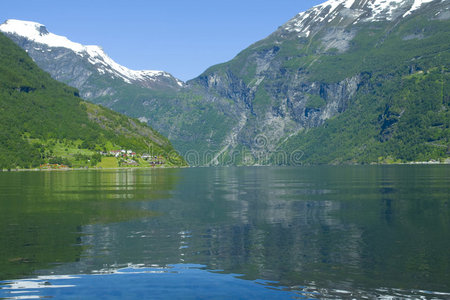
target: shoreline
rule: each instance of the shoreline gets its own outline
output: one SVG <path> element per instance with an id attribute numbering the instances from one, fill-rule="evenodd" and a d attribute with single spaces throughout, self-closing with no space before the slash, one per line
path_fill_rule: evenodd
<path id="1" fill-rule="evenodd" d="M 97 168 L 93 167 L 89 168 L 71 168 L 49 169 L 41 169 L 37 168 L 27 169 L 19 169 L 19 168 L 7 170 L 8 169 L 0 169 L 0 173 L 3 172 L 7 173 L 10 172 L 51 172 L 55 171 L 59 172 L 70 171 L 91 171 L 112 170 L 148 170 L 167 169 L 184 168 L 188 168 L 185 166 L 172 166 L 168 167 L 159 167 L 155 168 L 149 167 L 128 167 L 106 168 Z"/>
<path id="2" fill-rule="evenodd" d="M 254 167 L 257 165 L 241 166 L 227 166 L 173 166 L 167 167 L 161 166 L 156 168 L 154 167 L 127 167 L 105 168 L 88 167 L 84 168 L 71 168 L 49 169 L 31 168 L 33 169 L 22 169 L 18 168 L 12 169 L 0 169 L 0 173 L 3 172 L 45 172 L 56 171 L 60 172 L 67 171 L 90 171 L 113 170 L 146 170 L 169 169 L 183 168 L 206 167 Z M 350 163 L 338 164 L 321 164 L 319 165 L 307 164 L 293 167 L 312 166 L 322 166 L 326 165 L 333 166 L 362 166 L 364 165 L 369 166 L 373 166 L 412 165 L 450 165 L 450 159 L 446 159 L 445 161 L 429 161 L 417 162 L 395 163 L 384 163 L 374 162 L 367 164 L 354 164 Z M 264 167 L 276 167 L 278 166 L 262 165 L 257 166 Z M 282 167 L 290 167 L 288 166 L 279 166 Z"/>

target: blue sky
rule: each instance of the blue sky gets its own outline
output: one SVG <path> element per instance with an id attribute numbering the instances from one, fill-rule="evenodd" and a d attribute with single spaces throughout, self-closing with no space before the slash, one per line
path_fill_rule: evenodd
<path id="1" fill-rule="evenodd" d="M 107 54 L 117 62 L 131 69 L 145 69 L 164 70 L 183 80 L 191 79 L 199 75 L 209 66 L 230 60 L 238 53 L 253 43 L 267 36 L 298 13 L 325 1 L 323 0 L 279 0 L 275 1 L 237 0 L 218 1 L 210 0 L 158 0 L 130 0 L 126 1 L 104 0 L 79 0 L 75 1 L 59 0 L 1 0 L 0 5 L 1 24 L 7 19 L 18 19 L 42 23 L 53 33 L 66 36 L 73 41 L 85 44 L 102 46 Z"/>

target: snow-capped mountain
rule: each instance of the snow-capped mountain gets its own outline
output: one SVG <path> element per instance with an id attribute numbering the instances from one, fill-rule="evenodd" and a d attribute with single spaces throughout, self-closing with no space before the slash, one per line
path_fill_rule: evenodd
<path id="1" fill-rule="evenodd" d="M 41 67 L 52 74 L 55 78 L 66 82 L 78 88 L 83 91 L 83 85 L 90 76 L 94 75 L 102 77 L 108 76 L 109 78 L 121 80 L 128 84 L 136 84 L 147 88 L 151 88 L 163 86 L 174 86 L 183 87 L 183 82 L 175 78 L 170 74 L 163 71 L 145 70 L 139 71 L 131 70 L 117 63 L 106 54 L 100 46 L 86 46 L 72 41 L 65 37 L 50 33 L 44 25 L 34 22 L 15 20 L 11 19 L 0 25 L 0 31 L 4 33 L 11 38 L 29 53 L 29 54 L 38 64 Z M 86 70 L 82 70 L 83 65 Z"/>
<path id="2" fill-rule="evenodd" d="M 331 24 L 340 26 L 354 25 L 361 22 L 391 21 L 399 17 L 404 18 L 416 11 L 424 4 L 435 1 L 449 1 L 447 0 L 330 0 L 299 14 L 282 27 L 282 30 L 293 32 L 298 32 L 299 37 L 308 37 L 326 24 L 331 23 Z"/>

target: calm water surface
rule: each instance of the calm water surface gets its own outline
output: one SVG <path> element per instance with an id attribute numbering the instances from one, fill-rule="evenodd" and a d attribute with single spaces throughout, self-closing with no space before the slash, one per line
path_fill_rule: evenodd
<path id="1" fill-rule="evenodd" d="M 0 299 L 28 299 L 54 297 L 58 299 L 128 299 L 141 298 L 164 299 L 187 298 L 218 299 L 290 299 L 294 298 L 341 299 L 381 298 L 386 299 L 450 299 L 450 168 L 446 166 L 351 166 L 343 167 L 260 168 L 201 168 L 181 169 L 0 173 Z"/>

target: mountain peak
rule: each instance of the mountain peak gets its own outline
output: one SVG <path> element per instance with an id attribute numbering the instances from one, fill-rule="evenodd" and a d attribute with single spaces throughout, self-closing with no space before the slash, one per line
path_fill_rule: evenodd
<path id="1" fill-rule="evenodd" d="M 34 43 L 44 45 L 50 48 L 65 48 L 71 50 L 76 54 L 81 57 L 87 58 L 90 63 L 96 67 L 97 71 L 101 74 L 109 73 L 114 76 L 121 78 L 128 83 L 138 81 L 142 82 L 155 81 L 157 77 L 169 77 L 174 79 L 178 86 L 183 86 L 183 82 L 175 78 L 167 72 L 155 70 L 131 70 L 117 63 L 106 54 L 101 47 L 94 45 L 87 46 L 71 41 L 67 37 L 54 34 L 48 31 L 45 25 L 35 22 L 10 19 L 0 25 L 0 31 L 10 35 L 22 37 Z"/>
<path id="2" fill-rule="evenodd" d="M 0 25 L 0 31 L 6 33 L 23 37 L 29 40 L 37 43 L 46 45 L 50 47 L 58 47 L 67 48 L 72 50 L 78 53 L 82 52 L 86 49 L 83 45 L 71 41 L 67 38 L 63 36 L 56 35 L 52 33 L 48 32 L 46 26 L 36 22 L 9 19 L 4 23 Z"/>
<path id="3" fill-rule="evenodd" d="M 299 36 L 308 37 L 323 23 L 333 23 L 339 26 L 344 26 L 361 22 L 366 22 L 389 21 L 399 17 L 405 17 L 409 15 L 426 3 L 434 1 L 442 1 L 440 0 L 329 0 L 306 11 L 300 13 L 283 26 L 282 29 L 291 32 L 297 32 Z"/>
<path id="4" fill-rule="evenodd" d="M 17 19 L 9 19 L 0 26 L 2 31 L 16 34 L 29 37 L 43 36 L 49 34 L 45 26 L 41 24 L 36 22 L 16 20 Z"/>

